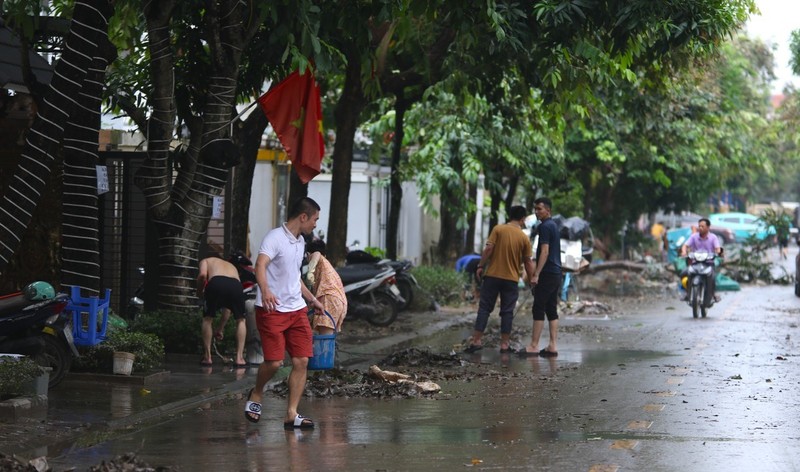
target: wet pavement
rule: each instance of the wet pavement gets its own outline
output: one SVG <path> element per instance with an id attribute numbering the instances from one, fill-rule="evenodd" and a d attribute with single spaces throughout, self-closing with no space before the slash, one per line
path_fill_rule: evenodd
<path id="1" fill-rule="evenodd" d="M 355 397 L 303 398 L 299 410 L 318 423 L 313 431 L 284 431 L 282 424 L 285 399 L 267 392 L 262 420 L 253 426 L 243 416 L 243 395 L 253 384 L 256 370 L 201 369 L 194 358 L 170 358 L 167 378 L 146 386 L 90 381 L 73 377 L 50 394 L 47 422 L 71 434 L 32 435 L 39 443 L 13 436 L 12 425 L 0 425 L 0 451 L 31 457 L 45 454 L 54 470 L 81 470 L 131 451 L 153 466 L 177 466 L 182 470 L 268 471 L 273 470 L 455 470 L 470 466 L 480 470 L 685 471 L 761 470 L 778 471 L 800 470 L 800 383 L 798 379 L 800 303 L 791 286 L 745 286 L 741 292 L 727 292 L 705 319 L 692 319 L 690 308 L 668 292 L 643 299 L 605 300 L 612 308 L 609 313 L 584 313 L 563 318 L 557 359 L 525 358 L 499 353 L 496 343 L 498 319 L 492 316 L 484 350 L 463 357 L 464 364 L 451 367 L 381 365 L 385 369 L 429 376 L 443 388 L 440 394 L 415 398 Z M 415 322 L 393 331 L 369 331 L 352 322 L 353 335 L 341 338 L 337 360 L 350 369 L 363 369 L 397 350 L 413 347 L 448 356 L 470 333 L 474 313 L 414 314 Z M 521 309 L 515 320 L 514 342 L 524 345 L 530 329 L 530 312 Z"/>

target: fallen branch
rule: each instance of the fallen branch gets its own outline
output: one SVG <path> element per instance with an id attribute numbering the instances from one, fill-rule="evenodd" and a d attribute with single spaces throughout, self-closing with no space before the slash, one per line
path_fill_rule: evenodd
<path id="1" fill-rule="evenodd" d="M 582 270 L 581 273 L 595 273 L 607 270 L 623 269 L 625 270 L 637 272 L 642 272 L 646 270 L 649 264 L 645 263 L 628 261 L 611 261 L 609 262 L 605 262 L 601 264 L 591 265 Z"/>
<path id="2" fill-rule="evenodd" d="M 423 381 L 419 382 L 411 380 L 411 376 L 397 372 L 381 370 L 381 369 L 374 365 L 369 368 L 369 375 L 375 378 L 391 383 L 400 383 L 412 385 L 418 392 L 426 394 L 437 393 L 441 391 L 441 387 L 436 383 L 429 381 Z"/>

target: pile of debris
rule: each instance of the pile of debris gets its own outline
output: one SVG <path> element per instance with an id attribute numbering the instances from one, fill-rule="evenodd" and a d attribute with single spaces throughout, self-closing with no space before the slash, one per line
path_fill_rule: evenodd
<path id="1" fill-rule="evenodd" d="M 102 461 L 99 465 L 91 466 L 88 472 L 171 472 L 179 469 L 170 467 L 153 467 L 138 459 L 134 453 L 129 453 L 117 457 L 110 461 Z M 26 461 L 14 456 L 10 456 L 0 453 L 0 470 L 10 472 L 49 472 L 53 470 L 48 463 L 46 457 L 41 457 Z"/>
<path id="2" fill-rule="evenodd" d="M 442 389 L 429 378 L 420 375 L 381 370 L 377 365 L 372 365 L 367 373 L 356 370 L 331 369 L 309 376 L 304 395 L 317 398 L 346 397 L 379 398 L 383 399 L 414 398 L 434 395 Z M 285 398 L 288 394 L 288 381 L 283 380 L 272 388 L 272 393 Z"/>

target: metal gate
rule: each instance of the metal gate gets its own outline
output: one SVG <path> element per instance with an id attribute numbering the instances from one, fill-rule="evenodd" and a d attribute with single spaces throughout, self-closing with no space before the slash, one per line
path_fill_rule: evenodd
<path id="1" fill-rule="evenodd" d="M 138 271 L 138 266 L 144 266 L 147 252 L 148 221 L 144 196 L 139 188 L 134 185 L 135 172 L 147 156 L 146 152 L 132 152 L 109 151 L 100 153 L 99 162 L 108 168 L 109 191 L 99 197 L 100 231 L 102 287 L 112 289 L 110 305 L 115 313 L 125 316 L 127 303 L 143 280 Z"/>

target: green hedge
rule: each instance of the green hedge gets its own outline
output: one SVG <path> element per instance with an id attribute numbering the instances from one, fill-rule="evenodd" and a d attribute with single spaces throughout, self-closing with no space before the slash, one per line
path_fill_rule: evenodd
<path id="1" fill-rule="evenodd" d="M 106 340 L 100 344 L 86 348 L 80 348 L 80 357 L 73 362 L 72 370 L 79 371 L 105 373 L 113 372 L 113 353 L 118 351 L 129 352 L 135 355 L 133 370 L 140 372 L 149 371 L 159 367 L 164 363 L 165 351 L 164 344 L 156 334 L 117 329 L 111 331 Z"/>
<path id="2" fill-rule="evenodd" d="M 464 287 L 467 282 L 465 274 L 457 272 L 452 268 L 443 266 L 417 266 L 412 269 L 412 273 L 417 280 L 423 293 L 427 295 L 439 304 L 448 305 L 457 305 L 463 302 Z M 418 302 L 415 300 L 415 306 Z"/>

